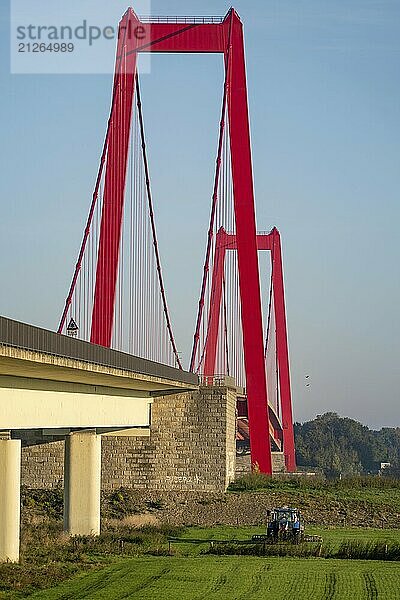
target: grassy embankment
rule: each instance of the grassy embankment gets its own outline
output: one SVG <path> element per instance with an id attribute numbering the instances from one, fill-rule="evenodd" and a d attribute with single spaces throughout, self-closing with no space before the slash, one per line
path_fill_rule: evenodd
<path id="1" fill-rule="evenodd" d="M 371 476 L 372 477 L 358 477 L 328 480 L 320 477 L 310 478 L 303 477 L 281 478 L 271 477 L 256 473 L 244 476 L 230 485 L 228 492 L 236 493 L 253 492 L 275 492 L 284 495 L 290 495 L 292 500 L 319 500 L 323 498 L 327 501 L 332 499 L 340 503 L 359 501 L 367 505 L 378 508 L 383 505 L 390 507 L 397 512 L 400 504 L 400 479 Z"/>

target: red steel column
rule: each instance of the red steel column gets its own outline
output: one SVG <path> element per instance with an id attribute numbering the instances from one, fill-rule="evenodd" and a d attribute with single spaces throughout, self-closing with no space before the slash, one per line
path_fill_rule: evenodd
<path id="1" fill-rule="evenodd" d="M 272 474 L 272 460 L 269 436 L 269 424 L 267 390 L 264 356 L 263 332 L 255 215 L 253 180 L 247 93 L 243 27 L 237 13 L 233 11 L 232 47 L 230 57 L 230 81 L 228 102 L 233 183 L 241 306 L 247 393 L 251 447 L 252 464 L 265 474 Z"/>
<path id="2" fill-rule="evenodd" d="M 97 264 L 96 281 L 92 319 L 91 342 L 108 347 L 111 345 L 117 276 L 122 224 L 127 163 L 136 70 L 136 37 L 132 34 L 138 21 L 136 16 L 132 10 L 128 9 L 120 23 L 115 72 L 116 89 L 110 127 L 101 225 Z"/>
<path id="3" fill-rule="evenodd" d="M 218 336 L 219 331 L 223 278 L 225 261 L 226 247 L 226 240 L 227 236 L 225 230 L 221 227 L 216 236 L 216 243 L 212 279 L 209 314 L 208 319 L 207 335 L 205 345 L 205 359 L 203 372 L 205 377 L 212 377 L 216 375 L 216 360 Z"/>
<path id="4" fill-rule="evenodd" d="M 296 472 L 295 446 L 294 437 L 289 363 L 288 350 L 287 330 L 282 260 L 281 243 L 279 231 L 275 227 L 272 232 L 273 237 L 272 262 L 272 283 L 273 287 L 276 328 L 277 359 L 278 363 L 280 395 L 282 416 L 283 444 L 286 467 L 289 472 Z"/>

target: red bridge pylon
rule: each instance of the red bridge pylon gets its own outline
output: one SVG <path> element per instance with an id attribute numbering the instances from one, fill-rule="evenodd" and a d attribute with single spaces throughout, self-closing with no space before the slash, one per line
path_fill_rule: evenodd
<path id="1" fill-rule="evenodd" d="M 156 271 L 158 284 L 157 311 L 151 311 L 153 302 L 144 296 L 139 301 L 140 311 L 147 305 L 149 312 L 137 320 L 130 314 L 130 327 L 138 329 L 148 324 L 148 343 L 143 351 L 149 358 L 152 340 L 157 339 L 159 325 L 155 321 L 155 314 L 163 314 L 167 331 L 166 338 L 171 347 L 175 364 L 180 365 L 168 311 L 156 236 L 137 70 L 138 53 L 216 53 L 224 56 L 225 77 L 211 213 L 199 306 L 190 365 L 190 369 L 208 375 L 216 375 L 216 359 L 226 250 L 234 249 L 238 279 L 241 347 L 239 360 L 243 360 L 249 419 L 252 464 L 264 473 L 272 473 L 270 434 L 272 424 L 276 439 L 281 435 L 288 470 L 295 470 L 293 431 L 280 240 L 277 230 L 273 230 L 269 236 L 257 236 L 256 227 L 243 26 L 238 14 L 232 8 L 224 18 L 158 18 L 140 19 L 130 7 L 119 24 L 119 29 L 111 111 L 94 194 L 81 249 L 59 328 L 60 333 L 65 332 L 68 318 L 73 319 L 82 328 L 75 313 L 84 305 L 85 337 L 93 343 L 111 347 L 114 337 L 118 318 L 121 340 L 124 332 L 121 324 L 125 314 L 121 301 L 126 280 L 121 255 L 124 244 L 123 226 L 128 172 L 136 173 L 139 167 L 136 159 L 131 158 L 133 123 L 137 122 L 136 155 L 141 148 L 141 184 L 131 180 L 131 214 L 137 216 L 136 199 L 146 194 L 150 226 L 146 253 L 155 250 L 153 262 L 140 269 L 135 262 L 128 274 L 130 294 L 134 285 L 132 273 L 141 272 L 141 287 L 149 280 L 151 268 Z M 272 255 L 273 294 L 281 403 L 274 412 L 269 404 L 258 255 L 259 249 L 269 249 Z M 210 287 L 214 299 L 207 309 L 207 290 L 212 261 L 214 277 Z M 82 279 L 81 287 L 87 289 L 88 299 L 77 293 L 77 284 Z M 99 235 L 95 230 L 96 210 L 99 210 Z M 85 259 L 88 247 L 92 247 L 92 258 Z M 138 338 L 138 333 L 130 331 L 130 335 Z"/>
<path id="2" fill-rule="evenodd" d="M 271 252 L 271 300 L 269 308 L 269 313 L 267 337 L 265 348 L 265 359 L 267 358 L 268 346 L 269 341 L 275 337 L 274 348 L 271 352 L 271 356 L 278 378 L 274 387 L 272 383 L 274 372 L 267 373 L 267 379 L 270 413 L 270 432 L 272 440 L 277 442 L 278 447 L 284 451 L 286 469 L 290 472 L 296 471 L 292 407 L 285 304 L 281 241 L 279 231 L 275 228 L 268 234 L 257 234 L 257 249 Z M 225 268 L 225 259 L 227 251 L 237 251 L 237 242 L 236 235 L 228 233 L 221 227 L 216 236 L 216 245 L 212 277 L 208 326 L 206 337 L 204 366 L 203 373 L 205 378 L 212 378 L 218 371 L 216 364 L 218 340 L 221 326 L 221 306 L 223 294 L 223 284 Z M 248 403 L 249 417 L 252 406 Z"/>

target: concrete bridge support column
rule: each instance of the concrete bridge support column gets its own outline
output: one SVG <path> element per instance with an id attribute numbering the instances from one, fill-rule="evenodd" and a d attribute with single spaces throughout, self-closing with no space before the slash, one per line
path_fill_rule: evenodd
<path id="1" fill-rule="evenodd" d="M 19 562 L 20 532 L 20 485 L 21 463 L 21 441 L 8 439 L 7 436 L 0 435 L 0 562 Z"/>
<path id="2" fill-rule="evenodd" d="M 101 436 L 91 430 L 72 433 L 66 438 L 65 445 L 64 480 L 64 530 L 71 535 L 100 535 L 100 500 L 101 478 Z"/>

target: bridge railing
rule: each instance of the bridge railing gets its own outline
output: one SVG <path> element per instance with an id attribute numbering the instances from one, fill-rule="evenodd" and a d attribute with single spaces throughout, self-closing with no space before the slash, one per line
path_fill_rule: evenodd
<path id="1" fill-rule="evenodd" d="M 187 24 L 221 24 L 224 20 L 224 16 L 157 16 L 140 16 L 139 19 L 142 23 L 167 23 L 178 24 L 182 23 Z"/>
<path id="2" fill-rule="evenodd" d="M 214 375 L 212 376 L 200 375 L 199 380 L 200 378 L 200 385 L 208 387 L 226 387 L 237 388 L 235 378 L 225 375 Z"/>

